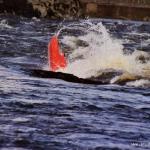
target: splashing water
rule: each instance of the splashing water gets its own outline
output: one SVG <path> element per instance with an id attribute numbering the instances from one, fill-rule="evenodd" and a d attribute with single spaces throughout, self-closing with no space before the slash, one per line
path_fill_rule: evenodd
<path id="1" fill-rule="evenodd" d="M 68 67 L 62 72 L 70 73 L 75 75 L 79 77 L 86 78 L 93 76 L 97 77 L 99 72 L 108 69 L 113 69 L 118 71 L 127 72 L 131 74 L 138 75 L 145 77 L 149 77 L 150 71 L 150 61 L 142 62 L 137 58 L 141 58 L 139 57 L 146 58 L 150 58 L 149 54 L 145 52 L 135 50 L 132 54 L 125 54 L 123 50 L 123 46 L 121 40 L 115 39 L 110 35 L 108 30 L 106 29 L 102 23 L 97 23 L 96 25 L 88 22 L 88 23 L 87 27 L 83 29 L 80 28 L 78 29 L 84 31 L 85 34 L 77 37 L 73 36 L 64 36 L 62 40 L 62 43 L 69 46 L 72 50 L 70 55 L 69 56 L 69 62 Z M 83 41 L 88 44 L 86 45 L 88 46 L 81 46 L 77 44 L 79 40 Z M 74 28 L 72 27 L 72 29 L 76 29 Z"/>

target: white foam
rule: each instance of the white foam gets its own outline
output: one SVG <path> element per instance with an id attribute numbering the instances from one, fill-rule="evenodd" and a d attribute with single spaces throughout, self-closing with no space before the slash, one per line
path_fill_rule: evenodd
<path id="1" fill-rule="evenodd" d="M 6 19 L 4 19 L 0 21 L 0 28 L 6 28 L 11 29 L 13 27 L 9 25 L 8 24 L 8 23 Z"/>
<path id="2" fill-rule="evenodd" d="M 19 117 L 17 118 L 12 119 L 13 122 L 21 123 L 19 122 L 23 123 L 21 122 L 27 122 L 31 119 Z"/>
<path id="3" fill-rule="evenodd" d="M 96 76 L 98 71 L 105 69 L 109 69 L 111 68 L 117 70 L 122 70 L 122 71 L 137 75 L 144 76 L 148 77 L 150 74 L 150 62 L 145 63 L 141 63 L 137 58 L 138 56 L 143 55 L 148 57 L 149 54 L 145 52 L 135 51 L 134 53 L 126 55 L 123 51 L 123 46 L 121 41 L 112 37 L 111 36 L 107 30 L 102 24 L 103 23 L 94 24 L 90 23 L 88 27 L 88 28 L 84 30 L 87 31 L 85 35 L 77 37 L 71 36 L 64 36 L 62 42 L 72 48 L 72 52 L 69 57 L 69 63 L 68 67 L 64 70 L 64 72 L 73 74 L 79 77 L 86 78 L 92 76 Z M 85 47 L 77 46 L 76 41 L 78 40 L 82 40 L 89 44 L 89 46 Z M 83 59 L 75 59 L 79 56 L 83 56 Z"/>
<path id="4" fill-rule="evenodd" d="M 142 80 L 131 81 L 133 82 L 129 82 L 125 85 L 129 86 L 140 87 L 150 87 L 150 81 L 148 80 L 140 79 Z"/>

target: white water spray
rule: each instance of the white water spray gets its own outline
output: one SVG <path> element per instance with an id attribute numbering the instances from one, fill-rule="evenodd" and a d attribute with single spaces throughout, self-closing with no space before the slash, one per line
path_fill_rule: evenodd
<path id="1" fill-rule="evenodd" d="M 68 67 L 62 72 L 70 73 L 75 75 L 79 77 L 86 78 L 93 76 L 97 76 L 100 71 L 108 69 L 112 69 L 130 73 L 136 75 L 145 76 L 149 76 L 150 74 L 150 62 L 145 63 L 141 63 L 137 58 L 140 56 L 149 57 L 149 54 L 145 52 L 136 51 L 131 54 L 124 54 L 123 50 L 123 46 L 120 40 L 115 39 L 111 37 L 107 30 L 102 24 L 102 23 L 95 24 L 89 23 L 89 27 L 84 29 L 86 32 L 86 34 L 82 36 L 77 37 L 71 36 L 65 36 L 62 40 L 63 43 L 67 45 L 72 49 L 72 53 L 69 56 L 69 62 Z M 78 46 L 77 43 L 78 40 L 81 40 L 89 44 L 85 47 L 81 46 Z M 82 56 L 82 58 L 80 59 L 75 59 L 79 57 Z"/>

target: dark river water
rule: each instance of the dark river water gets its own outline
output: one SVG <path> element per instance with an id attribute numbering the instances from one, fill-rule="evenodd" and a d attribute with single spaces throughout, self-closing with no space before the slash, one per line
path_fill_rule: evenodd
<path id="1" fill-rule="evenodd" d="M 50 37 L 59 30 L 62 25 L 70 27 L 60 33 L 60 38 L 62 41 L 62 46 L 67 49 L 67 43 L 63 42 L 65 36 L 72 38 L 87 34 L 79 29 L 86 28 L 91 23 L 83 24 L 84 20 L 59 22 L 43 19 L 30 19 L 13 16 L 5 16 L 1 15 L 0 18 L 0 102 L 0 149 L 3 150 L 136 150 L 150 150 L 150 86 L 145 86 L 141 83 L 147 84 L 148 80 L 142 80 L 122 86 L 113 84 L 103 85 L 94 85 L 71 83 L 56 79 L 45 79 L 28 76 L 28 68 L 47 68 L 47 47 Z M 150 23 L 146 22 L 136 22 L 116 20 L 92 19 L 91 27 L 101 22 L 109 34 L 121 42 L 124 51 L 132 54 L 134 50 L 143 51 L 147 54 L 150 52 Z M 137 67 L 133 61 L 133 67 L 130 63 L 131 70 Z M 121 54 L 116 59 L 120 57 L 124 60 Z M 114 58 L 118 54 L 114 54 Z M 96 39 L 98 40 L 96 32 Z M 70 53 L 67 54 L 69 58 Z M 102 67 L 107 66 L 103 64 Z M 75 67 L 74 69 L 79 72 Z"/>

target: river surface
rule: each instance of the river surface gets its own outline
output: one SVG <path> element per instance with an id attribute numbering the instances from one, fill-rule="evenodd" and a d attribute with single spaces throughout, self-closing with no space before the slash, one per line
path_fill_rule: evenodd
<path id="1" fill-rule="evenodd" d="M 120 86 L 115 84 L 99 85 L 94 85 L 71 83 L 56 79 L 45 79 L 33 77 L 28 75 L 28 68 L 39 68 L 44 69 L 48 68 L 47 61 L 47 47 L 50 37 L 56 33 L 63 25 L 64 29 L 59 36 L 62 49 L 66 50 L 67 56 L 70 61 L 69 67 L 65 71 L 83 77 L 92 76 L 97 73 L 98 69 L 107 69 L 111 68 L 116 69 L 121 69 L 133 73 L 137 72 L 142 74 L 143 67 L 147 67 L 147 70 L 150 70 L 149 62 L 144 62 L 144 65 L 134 60 L 135 51 L 142 52 L 147 56 L 150 51 L 150 23 L 146 22 L 136 22 L 116 20 L 94 19 L 89 21 L 83 20 L 61 22 L 44 19 L 30 19 L 14 16 L 8 16 L 1 15 L 0 18 L 0 113 L 0 149 L 3 150 L 136 150 L 150 150 L 150 90 L 149 81 L 142 79 L 138 81 L 128 83 L 124 86 Z M 71 43 L 75 38 L 82 39 L 78 45 Z M 124 60 L 118 66 L 118 62 L 113 64 L 114 58 L 117 60 Z M 73 53 L 68 50 L 72 48 Z M 127 53 L 125 57 L 122 52 Z M 150 74 L 146 74 L 147 78 Z M 93 50 L 94 49 L 93 53 L 89 53 Z M 107 63 L 102 63 L 106 60 Z"/>

